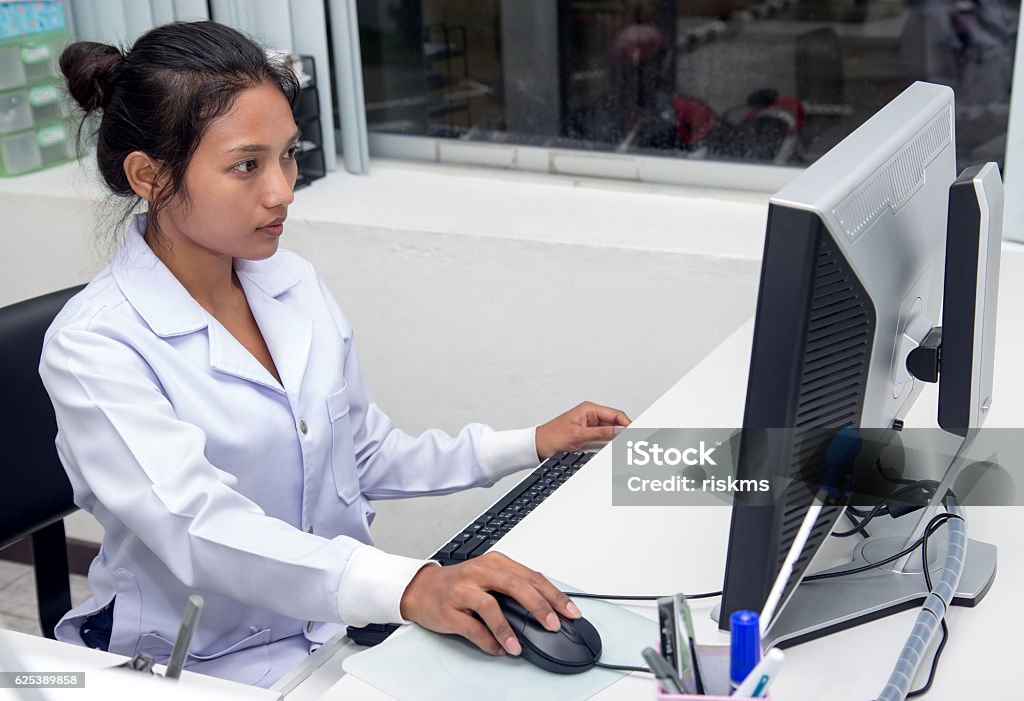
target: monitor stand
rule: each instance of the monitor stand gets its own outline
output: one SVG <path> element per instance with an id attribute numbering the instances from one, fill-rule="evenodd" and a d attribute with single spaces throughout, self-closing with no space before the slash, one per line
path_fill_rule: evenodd
<path id="1" fill-rule="evenodd" d="M 764 647 L 776 646 L 785 648 L 922 605 L 929 592 L 922 572 L 921 551 L 919 547 L 892 563 L 857 574 L 816 581 L 801 581 L 762 638 Z M 933 502 L 923 509 L 896 519 L 885 516 L 871 520 L 870 537 L 863 539 L 855 546 L 851 561 L 814 574 L 847 571 L 884 560 L 904 550 L 921 537 L 929 521 L 939 512 L 939 505 Z M 995 545 L 968 539 L 966 558 L 953 605 L 973 607 L 986 595 L 995 578 L 997 566 L 997 550 Z M 904 445 L 903 450 L 908 459 L 922 460 L 923 456 L 953 453 L 953 458 L 938 472 L 943 476 L 934 494 L 944 494 L 956 485 L 956 479 L 971 461 L 968 456 L 978 434 L 973 431 L 966 439 L 940 432 L 924 434 L 933 447 L 942 440 L 948 441 L 938 450 L 915 450 L 920 446 Z M 939 528 L 928 541 L 929 569 L 933 583 L 938 580 L 946 555 L 948 534 L 945 528 Z M 711 616 L 717 620 L 720 613 L 717 606 Z M 969 513 L 967 530 L 970 534 Z"/>
<path id="2" fill-rule="evenodd" d="M 918 548 L 892 563 L 859 574 L 809 582 L 801 582 L 764 636 L 764 645 L 790 646 L 922 605 L 929 592 L 922 571 L 922 549 Z M 857 543 L 851 561 L 824 571 L 841 572 L 884 560 L 907 548 L 920 538 L 929 522 L 939 511 L 939 504 L 934 500 L 925 509 L 897 518 L 883 517 L 871 520 L 871 536 Z M 969 456 L 978 434 L 972 431 L 965 439 L 943 432 L 930 432 L 921 436 L 904 434 L 903 447 L 907 460 L 918 464 L 936 454 L 954 455 L 940 472 L 942 477 L 934 494 L 942 495 L 955 486 L 956 479 L 971 462 Z M 969 539 L 963 571 L 953 601 L 954 605 L 973 607 L 986 595 L 995 577 L 997 562 L 996 546 Z M 945 528 L 939 528 L 928 541 L 929 569 L 933 583 L 937 581 L 946 557 L 948 534 Z M 970 520 L 967 512 L 967 533 L 970 534 Z M 915 446 L 923 437 L 925 442 Z"/>
<path id="3" fill-rule="evenodd" d="M 764 646 L 788 647 L 921 605 L 929 593 L 922 573 L 920 548 L 901 570 L 895 570 L 901 561 L 858 574 L 817 581 L 801 583 L 764 637 Z M 852 561 L 824 572 L 845 571 L 885 559 L 904 549 L 917 519 L 904 517 L 900 519 L 881 518 L 872 522 L 871 536 L 856 545 Z M 996 572 L 996 546 L 968 539 L 967 556 L 953 605 L 973 607 L 984 597 L 994 580 Z M 939 528 L 928 541 L 929 567 L 933 582 L 937 581 L 945 558 L 947 541 L 945 530 Z"/>

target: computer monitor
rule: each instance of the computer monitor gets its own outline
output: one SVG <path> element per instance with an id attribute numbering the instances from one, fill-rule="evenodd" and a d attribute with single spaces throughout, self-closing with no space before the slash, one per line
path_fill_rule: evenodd
<path id="1" fill-rule="evenodd" d="M 840 429 L 871 430 L 874 443 L 885 444 L 898 430 L 924 384 L 907 369 L 906 358 L 941 321 L 949 192 L 955 176 L 954 99 L 950 88 L 918 81 L 771 198 L 769 210 L 737 473 L 739 479 L 770 478 L 772 490 L 735 495 L 719 627 L 727 628 L 730 613 L 739 609 L 761 610 L 818 490 L 814 483 L 824 479 L 823 441 Z M 824 506 L 792 570 L 764 643 L 793 644 L 920 604 L 926 594 L 923 578 L 878 571 L 798 587 L 811 560 L 843 513 L 843 503 Z M 978 563 L 963 577 L 959 604 L 983 597 L 994 575 L 995 549 L 979 544 L 970 553 Z M 862 563 L 875 561 L 879 551 L 860 546 L 855 557 Z M 903 543 L 921 526 L 919 519 L 904 529 L 894 543 Z"/>

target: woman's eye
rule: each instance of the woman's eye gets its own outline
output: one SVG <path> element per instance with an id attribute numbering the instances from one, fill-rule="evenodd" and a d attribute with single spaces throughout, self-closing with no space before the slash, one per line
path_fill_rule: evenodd
<path id="1" fill-rule="evenodd" d="M 249 173 L 256 169 L 257 164 L 256 160 L 252 159 L 243 162 L 235 165 L 234 168 L 236 170 L 243 173 Z"/>
<path id="2" fill-rule="evenodd" d="M 294 159 L 298 151 L 298 145 L 294 145 L 288 149 L 285 156 L 288 159 Z"/>

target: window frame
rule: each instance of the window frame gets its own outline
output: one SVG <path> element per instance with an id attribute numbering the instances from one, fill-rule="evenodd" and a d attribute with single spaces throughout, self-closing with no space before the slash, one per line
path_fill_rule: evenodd
<path id="1" fill-rule="evenodd" d="M 349 166 L 349 155 L 344 156 L 349 172 L 367 174 L 371 158 L 381 158 L 455 165 L 467 165 L 606 178 L 631 182 L 762 192 L 773 192 L 804 170 L 796 167 L 653 156 L 464 141 L 426 136 L 370 133 L 366 125 L 359 42 L 354 0 L 327 0 L 333 17 L 343 8 L 350 19 L 345 27 L 334 26 L 333 38 L 336 47 L 340 44 L 350 46 L 349 57 L 360 57 L 354 64 L 337 71 L 339 103 L 346 94 L 350 103 L 360 107 L 356 115 L 342 113 L 340 142 L 359 149 L 355 169 Z M 1005 161 L 1007 173 L 1003 173 L 1006 196 L 1003 233 L 1006 239 L 1024 241 L 1024 197 L 1012 196 L 1024 187 L 1024 176 L 1015 176 L 1012 165 L 1024 158 L 1024 70 L 1013 70 Z M 1024 10 L 1018 13 L 1018 38 L 1013 66 L 1024 64 Z M 1021 226 L 1008 226 L 1017 221 Z"/>

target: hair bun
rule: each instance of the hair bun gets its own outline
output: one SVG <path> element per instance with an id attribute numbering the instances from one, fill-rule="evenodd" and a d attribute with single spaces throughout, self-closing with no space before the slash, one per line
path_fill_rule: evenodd
<path id="1" fill-rule="evenodd" d="M 71 95 L 86 113 L 102 108 L 108 103 L 113 80 L 126 57 L 115 46 L 93 42 L 81 41 L 70 44 L 62 53 L 59 60 L 59 66 L 66 79 L 68 90 Z"/>

